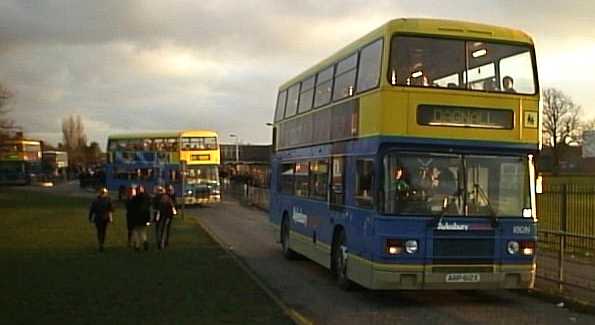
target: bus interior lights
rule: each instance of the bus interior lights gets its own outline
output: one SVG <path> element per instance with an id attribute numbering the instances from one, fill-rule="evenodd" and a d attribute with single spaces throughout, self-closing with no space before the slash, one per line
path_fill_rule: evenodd
<path id="1" fill-rule="evenodd" d="M 424 73 L 420 70 L 413 72 L 411 75 L 412 78 L 418 78 L 422 76 L 423 74 Z"/>
<path id="2" fill-rule="evenodd" d="M 478 58 L 486 55 L 487 53 L 487 49 L 480 49 L 473 52 L 472 53 L 472 57 L 474 58 Z"/>

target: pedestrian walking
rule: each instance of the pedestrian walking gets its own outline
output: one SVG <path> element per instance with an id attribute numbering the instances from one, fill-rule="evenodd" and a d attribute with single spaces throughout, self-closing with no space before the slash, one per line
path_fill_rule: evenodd
<path id="1" fill-rule="evenodd" d="M 140 250 L 141 246 L 147 251 L 149 247 L 147 240 L 147 228 L 150 223 L 151 215 L 150 211 L 151 205 L 151 200 L 149 196 L 145 191 L 143 186 L 139 185 L 136 189 L 136 196 L 132 200 L 133 212 L 132 221 L 133 225 L 132 236 L 133 245 L 136 250 Z"/>
<path id="2" fill-rule="evenodd" d="M 153 216 L 152 221 L 155 228 L 155 241 L 158 248 L 160 247 L 160 238 L 161 230 L 160 232 L 159 213 L 159 205 L 161 198 L 165 193 L 164 188 L 160 186 L 156 186 L 154 189 L 154 192 L 152 200 L 152 204 Z"/>
<path id="3" fill-rule="evenodd" d="M 168 246 L 171 224 L 174 215 L 177 213 L 174 202 L 171 198 L 171 191 L 169 186 L 168 191 L 160 196 L 158 207 L 158 211 L 157 220 L 159 225 L 158 248 L 162 249 Z"/>
<path id="4" fill-rule="evenodd" d="M 125 202 L 126 210 L 126 217 L 127 235 L 127 239 L 128 247 L 131 247 L 132 243 L 132 234 L 134 225 L 133 220 L 135 212 L 135 208 L 133 200 L 136 194 L 136 189 L 134 184 L 126 189 L 126 204 Z"/>
<path id="5" fill-rule="evenodd" d="M 174 207 L 177 205 L 176 194 L 174 186 L 170 184 L 170 185 L 167 186 L 166 193 L 170 198 L 172 201 L 174 205 Z"/>
<path id="6" fill-rule="evenodd" d="M 99 252 L 103 252 L 107 229 L 109 223 L 113 222 L 113 216 L 112 216 L 114 209 L 110 198 L 108 195 L 108 190 L 105 188 L 101 188 L 98 192 L 98 196 L 92 203 L 89 210 L 89 222 L 94 223 L 96 227 L 97 231 L 98 248 Z"/>

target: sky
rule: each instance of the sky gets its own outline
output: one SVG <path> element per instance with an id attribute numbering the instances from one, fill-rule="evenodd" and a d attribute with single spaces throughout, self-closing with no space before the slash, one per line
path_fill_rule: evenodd
<path id="1" fill-rule="evenodd" d="M 82 117 L 89 140 L 105 145 L 107 134 L 206 128 L 219 132 L 222 142 L 233 143 L 230 133 L 237 134 L 243 143 L 271 143 L 271 129 L 264 124 L 271 121 L 279 85 L 375 28 L 394 18 L 411 17 L 455 19 L 505 26 L 523 30 L 534 38 L 541 87 L 557 87 L 582 106 L 585 118 L 595 118 L 595 1 L 587 0 L 552 1 L 516 0 L 435 1 L 311 0 L 293 1 L 271 0 L 215 1 L 181 0 L 155 1 L 1 0 L 0 5 L 0 82 L 15 93 L 10 105 L 10 117 L 23 127 L 27 136 L 56 144 L 62 140 L 61 125 L 63 117 L 76 114 Z"/>

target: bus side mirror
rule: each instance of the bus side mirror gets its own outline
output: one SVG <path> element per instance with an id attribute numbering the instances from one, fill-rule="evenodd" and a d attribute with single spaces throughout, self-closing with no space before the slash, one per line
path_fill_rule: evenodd
<path id="1" fill-rule="evenodd" d="M 447 211 L 448 207 L 449 200 L 448 196 L 446 196 L 443 198 L 442 207 L 442 211 L 443 213 Z"/>
<path id="2" fill-rule="evenodd" d="M 542 176 L 539 176 L 536 178 L 535 187 L 536 194 L 542 194 L 543 192 L 543 181 Z"/>

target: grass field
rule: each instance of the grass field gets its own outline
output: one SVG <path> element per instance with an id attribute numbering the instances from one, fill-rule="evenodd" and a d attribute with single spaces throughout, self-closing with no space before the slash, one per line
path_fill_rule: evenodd
<path id="1" fill-rule="evenodd" d="M 189 218 L 174 221 L 169 249 L 157 251 L 152 245 L 150 252 L 134 252 L 126 247 L 126 234 L 123 208 L 118 208 L 115 214 L 115 221 L 108 229 L 105 253 L 97 253 L 94 227 L 86 221 L 89 199 L 59 197 L 44 193 L 17 191 L 0 188 L 0 324 L 98 323 L 173 324 L 255 323 L 259 324 L 280 323 L 291 323 L 282 311 L 200 227 L 196 221 Z"/>

